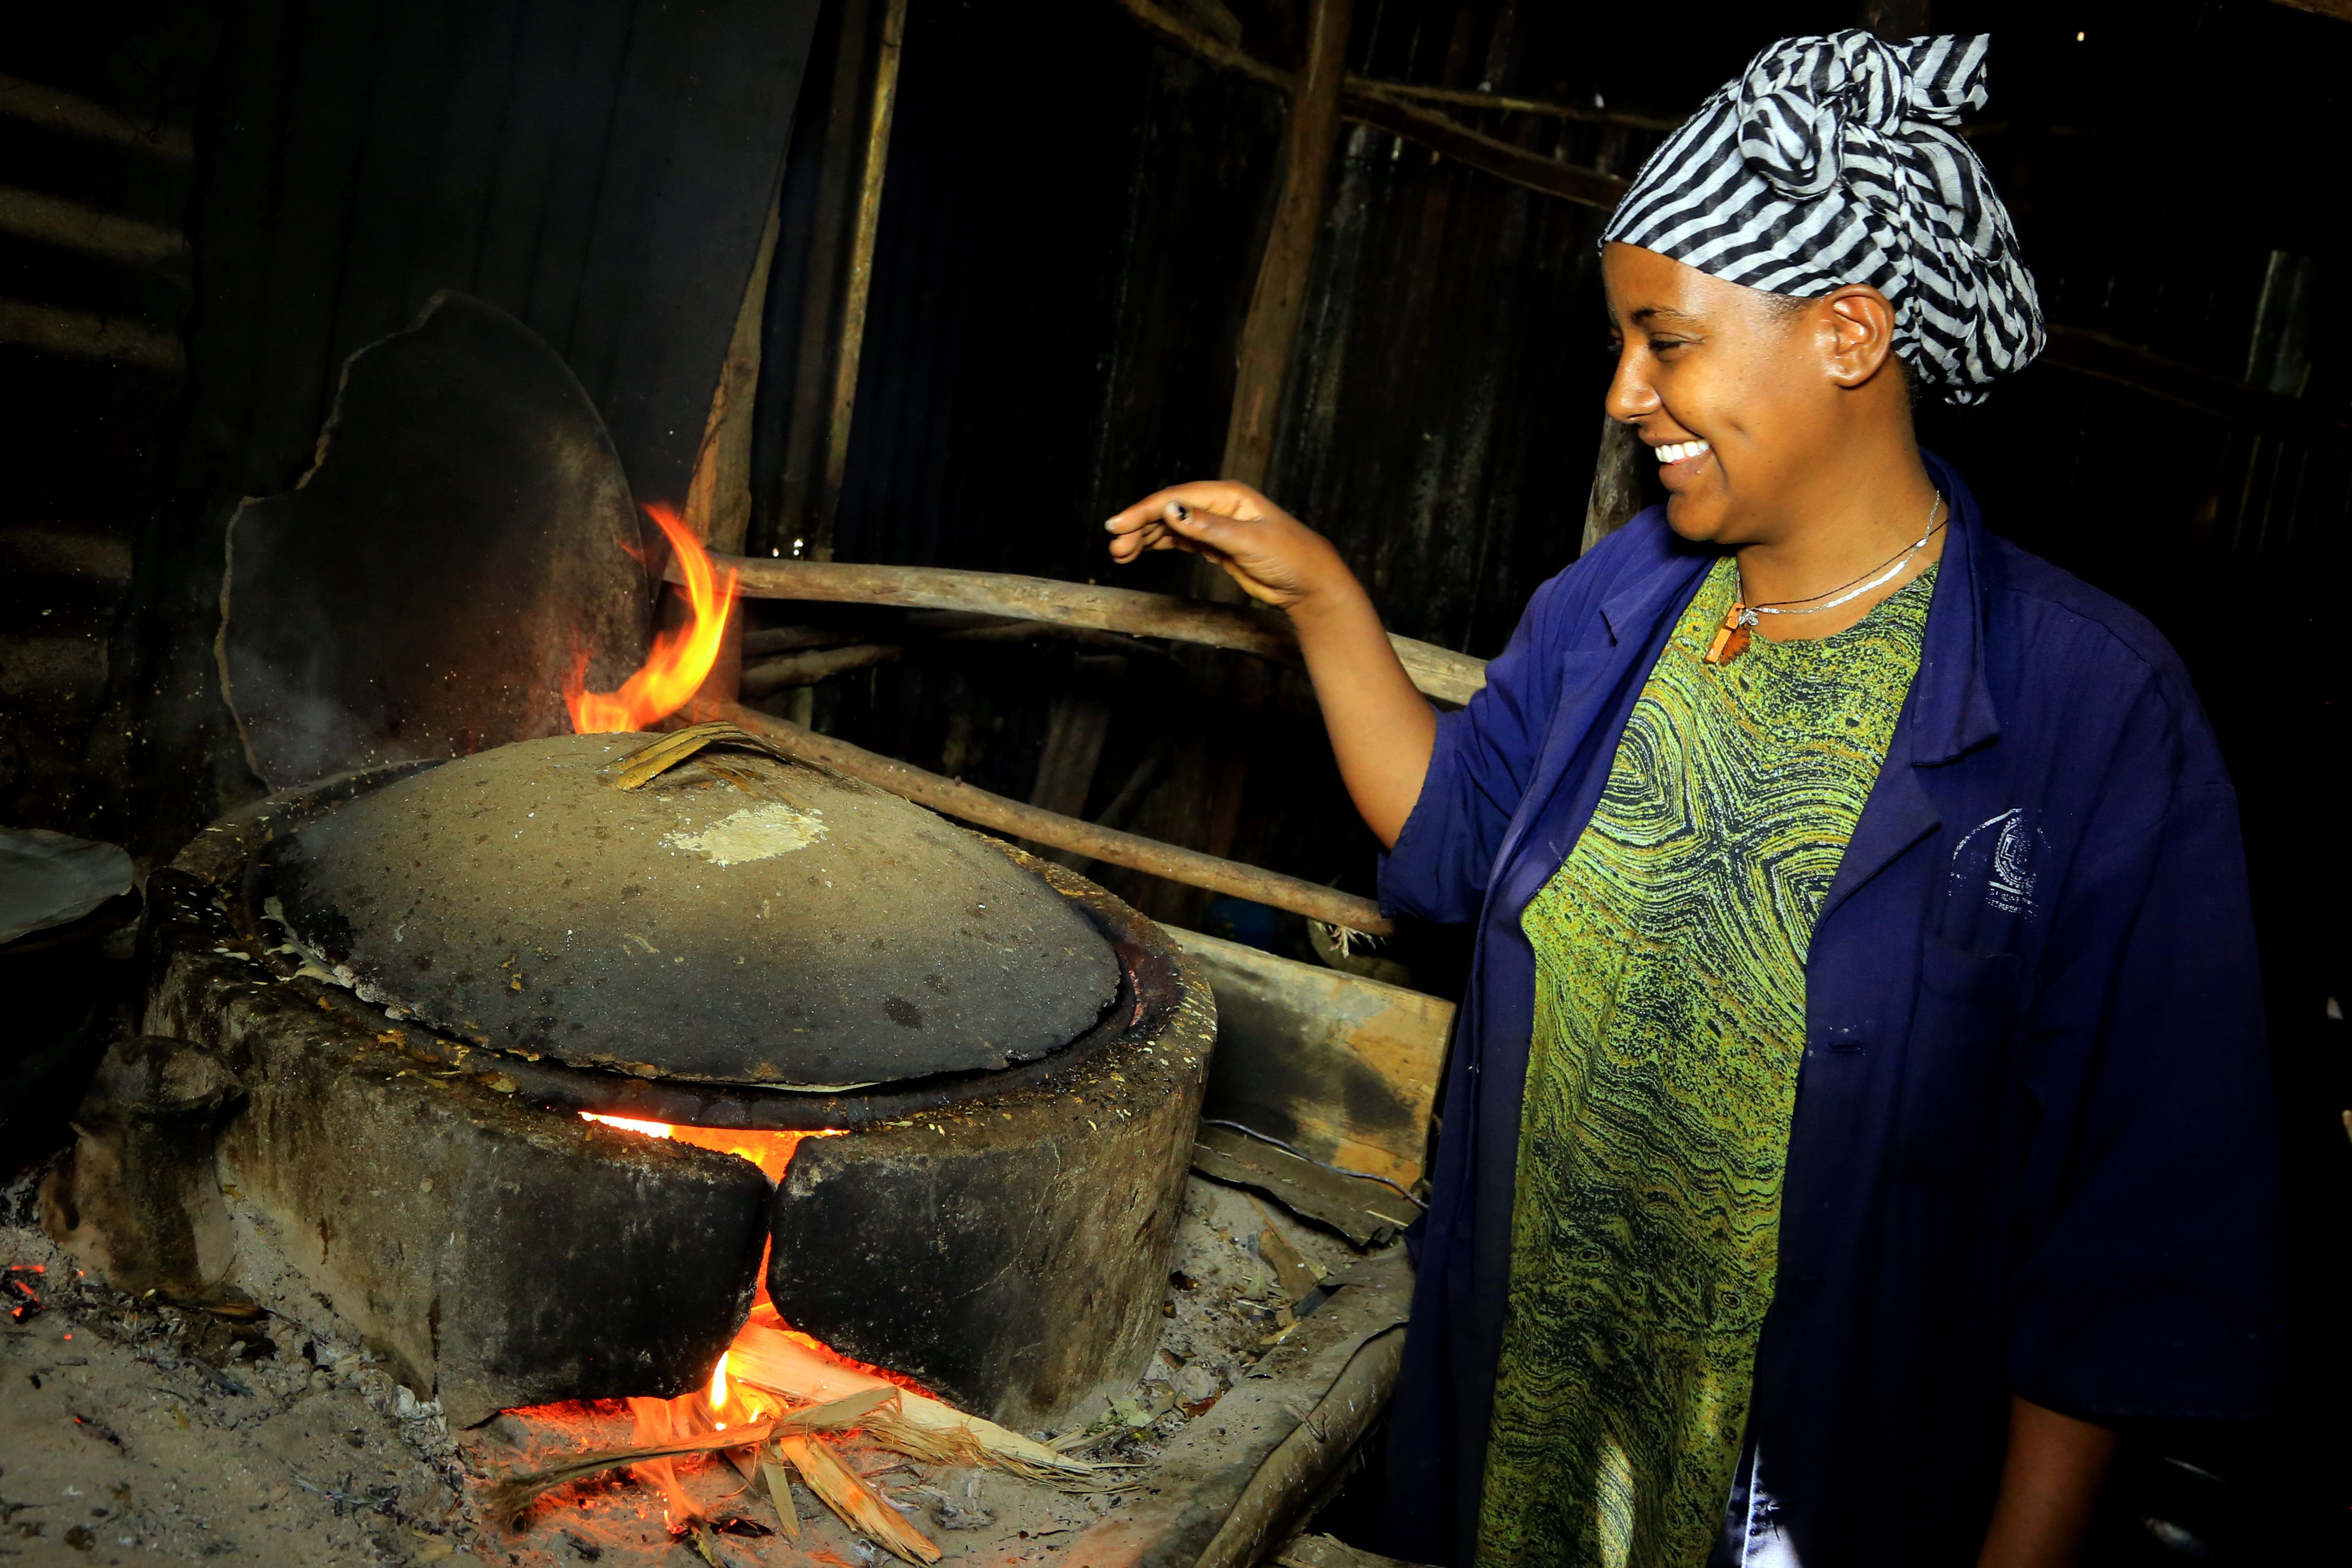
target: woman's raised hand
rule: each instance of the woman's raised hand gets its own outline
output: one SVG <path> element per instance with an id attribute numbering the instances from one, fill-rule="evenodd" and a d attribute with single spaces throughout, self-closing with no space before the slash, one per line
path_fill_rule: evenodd
<path id="1" fill-rule="evenodd" d="M 1435 716 L 1402 666 L 1368 595 L 1331 543 L 1248 487 L 1224 481 L 1174 486 L 1144 499 L 1107 521 L 1113 561 L 1131 563 L 1148 550 L 1186 550 L 1219 563 L 1253 599 L 1287 611 L 1328 729 L 1343 779 L 1356 805 L 1381 843 L 1392 846 L 1419 796 L 1435 742 Z"/>
<path id="2" fill-rule="evenodd" d="M 1130 564 L 1146 551 L 1176 549 L 1196 553 L 1221 565 L 1253 599 L 1287 610 L 1341 583 L 1353 586 L 1353 577 L 1328 542 L 1248 486 L 1205 480 L 1158 491 L 1108 519 L 1105 526 L 1111 535 L 1109 550 L 1114 562 Z"/>

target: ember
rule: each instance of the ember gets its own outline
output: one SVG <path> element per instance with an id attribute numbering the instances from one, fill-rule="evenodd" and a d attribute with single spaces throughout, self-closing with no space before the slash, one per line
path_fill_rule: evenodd
<path id="1" fill-rule="evenodd" d="M 772 1182 L 781 1184 L 798 1143 L 804 1138 L 845 1136 L 845 1130 L 833 1129 L 809 1131 L 728 1129 L 683 1125 L 582 1111 L 581 1119 L 654 1137 L 691 1144 L 737 1156 L 757 1166 Z"/>
<path id="2" fill-rule="evenodd" d="M 719 572 L 706 550 L 671 508 L 648 504 L 644 510 L 664 531 L 677 557 L 689 609 L 688 625 L 656 637 L 645 664 L 614 694 L 585 690 L 585 653 L 578 657 L 564 686 L 564 697 L 575 734 L 642 731 L 682 707 L 700 687 L 715 663 L 737 590 L 738 577 L 734 571 Z"/>

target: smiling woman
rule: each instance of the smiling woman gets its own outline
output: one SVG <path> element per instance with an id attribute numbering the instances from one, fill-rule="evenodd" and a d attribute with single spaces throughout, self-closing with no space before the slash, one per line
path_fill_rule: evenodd
<path id="1" fill-rule="evenodd" d="M 2270 1396 L 2277 1329 L 2273 1143 L 2259 993 L 2234 797 L 2195 693 L 2170 647 L 2134 612 L 1993 536 L 1959 475 L 1916 443 L 1914 395 L 1972 401 L 2041 350 L 2040 308 L 1999 196 L 1954 125 L 1984 100 L 1982 38 L 1881 39 L 1850 31 L 1768 47 L 1652 157 L 1605 232 L 1602 267 L 1618 358 L 1606 408 L 1655 454 L 1667 496 L 1539 590 L 1485 689 L 1462 712 L 1436 717 L 1398 668 L 1368 596 L 1325 540 L 1253 489 L 1213 482 L 1164 489 L 1108 520 L 1115 561 L 1170 548 L 1201 553 L 1293 619 L 1349 792 L 1384 844 L 1383 909 L 1478 928 L 1477 957 L 1457 1029 L 1390 1454 L 1390 1554 L 1479 1567 L 2070 1563 L 2124 1417 L 2258 1415 Z"/>

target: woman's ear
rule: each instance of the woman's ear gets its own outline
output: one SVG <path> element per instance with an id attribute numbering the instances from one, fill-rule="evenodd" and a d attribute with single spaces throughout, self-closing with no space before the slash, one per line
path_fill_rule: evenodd
<path id="1" fill-rule="evenodd" d="M 1856 284 L 1840 288 L 1821 300 L 1822 321 L 1830 336 L 1827 367 L 1833 384 L 1851 390 L 1864 385 L 1886 371 L 1893 353 L 1895 310 L 1889 301 L 1874 287 Z"/>

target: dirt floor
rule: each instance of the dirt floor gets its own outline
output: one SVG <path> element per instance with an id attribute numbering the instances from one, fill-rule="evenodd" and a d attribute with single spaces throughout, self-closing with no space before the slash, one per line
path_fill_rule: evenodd
<path id="1" fill-rule="evenodd" d="M 460 1559 L 534 1568 L 591 1562 L 611 1568 L 705 1563 L 704 1547 L 668 1533 L 660 1494 L 624 1475 L 575 1483 L 542 1498 L 514 1531 L 486 1517 L 479 1496 L 488 1479 L 628 1438 L 628 1416 L 618 1404 L 507 1415 L 458 1434 L 335 1330 L 324 1311 L 236 1323 L 122 1296 L 80 1270 L 37 1229 L 29 1177 L 0 1193 L 0 1263 L 8 1268 L 0 1319 L 0 1565 L 134 1563 L 166 1557 L 261 1564 L 409 1564 Z M 1291 1327 L 1293 1306 L 1354 1256 L 1342 1239 L 1298 1224 L 1261 1199 L 1194 1177 L 1188 1192 L 1160 1347 L 1140 1383 L 1060 1436 L 1091 1458 L 1144 1466 Z M 1063 1491 L 995 1473 L 916 1465 L 853 1442 L 847 1455 L 954 1562 L 1013 1565 L 1049 1563 L 1075 1533 L 1124 1506 L 1118 1490 Z M 710 1515 L 740 1521 L 707 1543 L 723 1562 L 855 1568 L 894 1561 L 839 1523 L 796 1484 L 799 1539 L 782 1537 L 772 1506 L 723 1459 L 679 1463 L 680 1485 Z M 1103 1482 L 1114 1486 L 1145 1471 L 1115 1470 Z"/>

